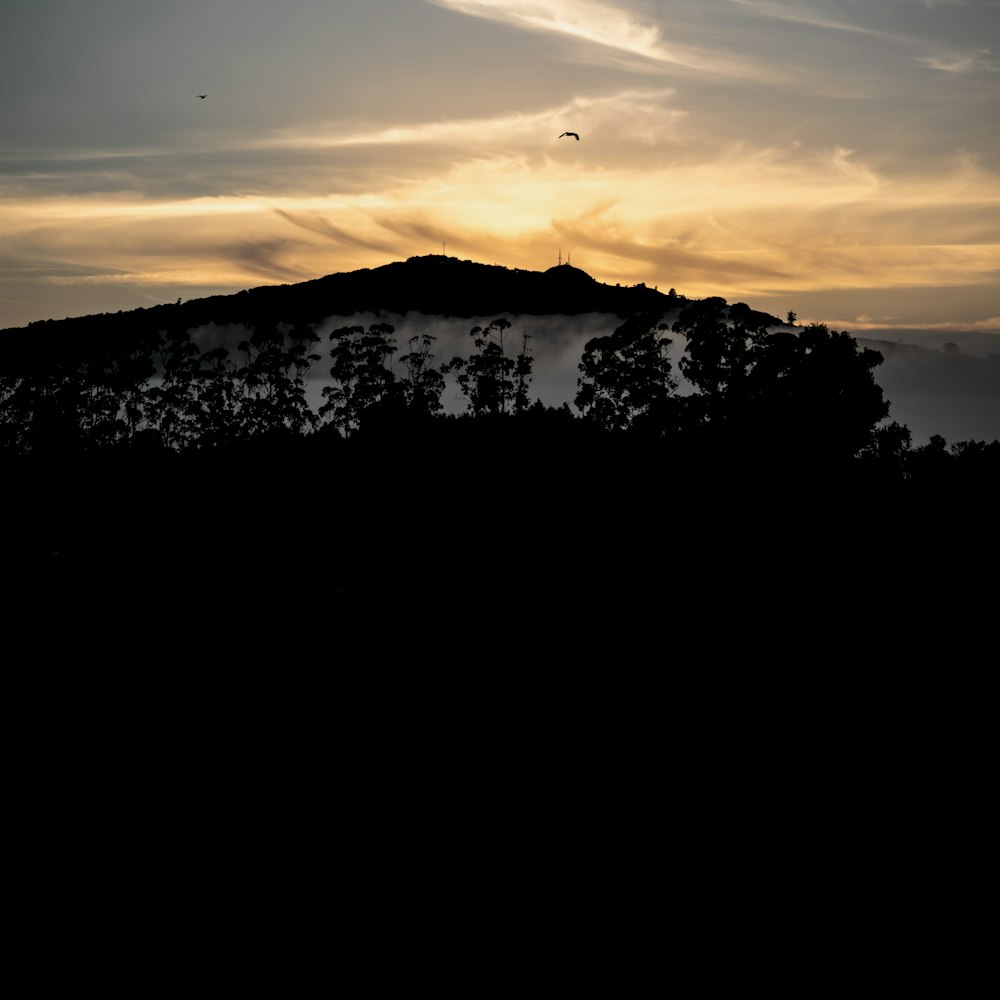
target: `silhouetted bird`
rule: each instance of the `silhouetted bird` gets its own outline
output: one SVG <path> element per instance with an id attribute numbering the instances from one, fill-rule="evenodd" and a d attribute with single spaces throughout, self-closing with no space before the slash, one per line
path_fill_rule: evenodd
<path id="1" fill-rule="evenodd" d="M 204 94 L 201 94 L 197 95 L 198 98 L 203 99 L 208 98 L 206 97 L 210 95 Z"/>
<path id="2" fill-rule="evenodd" d="M 575 138 L 578 142 L 580 138 L 578 134 L 574 132 L 564 132 L 557 138 L 561 138 L 565 136 L 570 136 Z"/>

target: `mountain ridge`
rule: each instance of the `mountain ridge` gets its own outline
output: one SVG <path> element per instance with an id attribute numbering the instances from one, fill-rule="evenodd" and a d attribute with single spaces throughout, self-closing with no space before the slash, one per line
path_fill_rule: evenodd
<path id="1" fill-rule="evenodd" d="M 194 328 L 212 323 L 257 325 L 279 323 L 306 324 L 319 322 L 331 315 L 347 316 L 364 312 L 404 314 L 410 312 L 456 317 L 499 315 L 577 315 L 596 312 L 611 313 L 621 318 L 641 312 L 665 311 L 686 301 L 682 296 L 668 295 L 640 284 L 625 287 L 601 284 L 583 270 L 564 263 L 542 271 L 514 269 L 438 255 L 428 255 L 348 272 L 339 272 L 299 283 L 261 286 L 233 293 L 108 313 L 36 321 L 25 326 L 0 329 L 0 339 L 30 331 L 72 335 L 99 326 L 103 334 Z"/>

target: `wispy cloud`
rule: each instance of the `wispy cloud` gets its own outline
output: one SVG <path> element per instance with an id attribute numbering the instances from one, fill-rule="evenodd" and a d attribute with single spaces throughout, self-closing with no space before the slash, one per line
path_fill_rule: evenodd
<path id="1" fill-rule="evenodd" d="M 1000 257 L 991 223 L 1000 208 L 1000 189 L 995 174 L 962 155 L 947 172 L 911 177 L 887 176 L 846 147 L 811 148 L 796 144 L 752 148 L 742 144 L 684 149 L 684 155 L 658 160 L 655 169 L 631 160 L 590 162 L 577 156 L 575 141 L 564 156 L 478 155 L 417 177 L 385 183 L 378 191 L 264 199 L 207 199 L 151 205 L 143 201 L 81 199 L 37 205 L 0 223 L 0 250 L 62 264 L 50 274 L 62 284 L 216 284 L 243 287 L 255 280 L 290 281 L 435 251 L 447 240 L 448 253 L 533 269 L 553 262 L 560 247 L 600 280 L 672 285 L 689 295 L 722 294 L 730 298 L 814 289 L 952 287 L 995 283 Z M 117 272 L 100 275 L 74 269 L 75 263 L 98 257 Z"/>
<path id="2" fill-rule="evenodd" d="M 944 331 L 951 332 L 960 331 L 993 333 L 1000 332 L 1000 316 L 994 316 L 980 320 L 968 321 L 956 319 L 926 323 L 916 322 L 905 323 L 906 331 Z M 851 319 L 826 319 L 827 324 L 834 327 L 872 332 L 885 331 L 897 331 L 904 327 L 899 320 L 892 317 L 883 319 L 862 315 Z"/>
<path id="3" fill-rule="evenodd" d="M 897 3 L 904 4 L 912 4 L 921 5 L 929 9 L 947 6 L 970 6 L 970 0 L 896 0 Z M 985 1 L 990 3 L 990 0 Z"/>
<path id="4" fill-rule="evenodd" d="M 357 227 L 336 226 L 327 218 L 321 215 L 296 213 L 280 209 L 274 209 L 276 214 L 294 225 L 321 236 L 343 246 L 357 247 L 382 253 L 392 257 L 401 256 L 400 242 L 363 236 Z"/>
<path id="5" fill-rule="evenodd" d="M 779 74 L 772 68 L 753 64 L 726 53 L 682 43 L 665 37 L 660 25 L 631 13 L 621 5 L 597 0 L 427 0 L 427 2 L 469 16 L 484 18 L 526 30 L 554 34 L 605 53 L 661 65 L 728 75 L 776 78 Z"/>
<path id="6" fill-rule="evenodd" d="M 530 112 L 511 112 L 493 116 L 446 121 L 419 122 L 403 125 L 366 126 L 346 123 L 314 124 L 244 140 L 244 148 L 292 148 L 301 150 L 369 146 L 415 145 L 464 148 L 478 150 L 493 147 L 536 150 L 554 144 L 567 121 L 591 140 L 595 131 L 625 125 L 630 132 L 642 141 L 664 140 L 673 137 L 678 122 L 686 116 L 686 111 L 665 104 L 676 92 L 671 88 L 625 90 L 608 95 L 577 97 L 553 106 Z"/>
<path id="7" fill-rule="evenodd" d="M 829 17 L 805 4 L 793 6 L 768 0 L 726 0 L 730 4 L 772 19 L 805 25 L 821 29 L 865 35 L 906 46 L 928 47 L 928 40 L 902 31 L 888 31 L 857 22 Z M 989 49 L 979 49 L 971 52 L 940 52 L 915 57 L 916 61 L 932 69 L 954 73 L 967 73 L 983 71 L 996 71 L 1000 68 Z M 961 0 L 912 0 L 930 9 L 940 6 L 961 5 Z"/>
<path id="8" fill-rule="evenodd" d="M 839 146 L 835 149 L 832 160 L 833 167 L 843 174 L 873 187 L 877 186 L 883 182 L 877 173 L 870 167 L 853 159 L 855 151 Z"/>
<path id="9" fill-rule="evenodd" d="M 492 19 L 528 29 L 556 32 L 584 41 L 660 61 L 665 58 L 660 29 L 655 25 L 642 22 L 615 5 L 594 0 L 429 0 L 436 4 L 468 15 Z"/>
<path id="10" fill-rule="evenodd" d="M 977 51 L 964 53 L 955 53 L 920 57 L 919 61 L 932 69 L 944 72 L 959 74 L 982 72 L 1000 72 L 1000 66 L 989 49 L 982 49 Z"/>
<path id="11" fill-rule="evenodd" d="M 873 35 L 889 38 L 893 36 L 886 32 L 849 22 L 826 17 L 802 4 L 794 6 L 762 0 L 727 0 L 731 4 L 748 9 L 767 17 L 789 22 L 802 24 L 831 30 Z"/>

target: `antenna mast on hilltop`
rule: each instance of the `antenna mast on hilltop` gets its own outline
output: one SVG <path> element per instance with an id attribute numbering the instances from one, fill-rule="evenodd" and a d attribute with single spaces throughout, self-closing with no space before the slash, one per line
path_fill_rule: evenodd
<path id="1" fill-rule="evenodd" d="M 561 247 L 559 250 L 559 254 L 558 261 L 560 267 L 562 264 L 562 258 Z"/>

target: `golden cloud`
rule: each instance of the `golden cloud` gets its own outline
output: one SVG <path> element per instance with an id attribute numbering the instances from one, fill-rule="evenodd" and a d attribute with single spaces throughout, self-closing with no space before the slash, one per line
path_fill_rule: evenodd
<path id="1" fill-rule="evenodd" d="M 0 216 L 0 252 L 54 262 L 100 261 L 103 273 L 59 270 L 48 280 L 62 284 L 216 285 L 237 288 L 261 281 L 293 281 L 415 255 L 441 252 L 519 267 L 544 268 L 554 263 L 560 248 L 601 281 L 669 285 L 690 296 L 721 294 L 728 298 L 822 289 L 939 287 L 996 284 L 1000 263 L 1000 186 L 996 175 L 965 154 L 956 155 L 946 168 L 904 175 L 884 163 L 872 164 L 845 147 L 809 148 L 796 141 L 775 146 L 697 142 L 678 131 L 686 113 L 670 104 L 671 91 L 661 89 L 582 98 L 526 115 L 348 131 L 334 142 L 374 144 L 375 152 L 356 170 L 370 173 L 369 190 L 359 194 L 355 178 L 340 191 L 281 197 L 224 197 L 152 200 L 125 195 L 46 198 L 7 204 Z M 580 127 L 582 142 L 555 139 L 567 117 Z M 419 145 L 429 156 L 408 167 L 398 147 Z M 470 132 L 479 134 L 485 149 L 459 148 Z M 283 142 L 294 156 L 294 135 L 259 140 Z"/>

